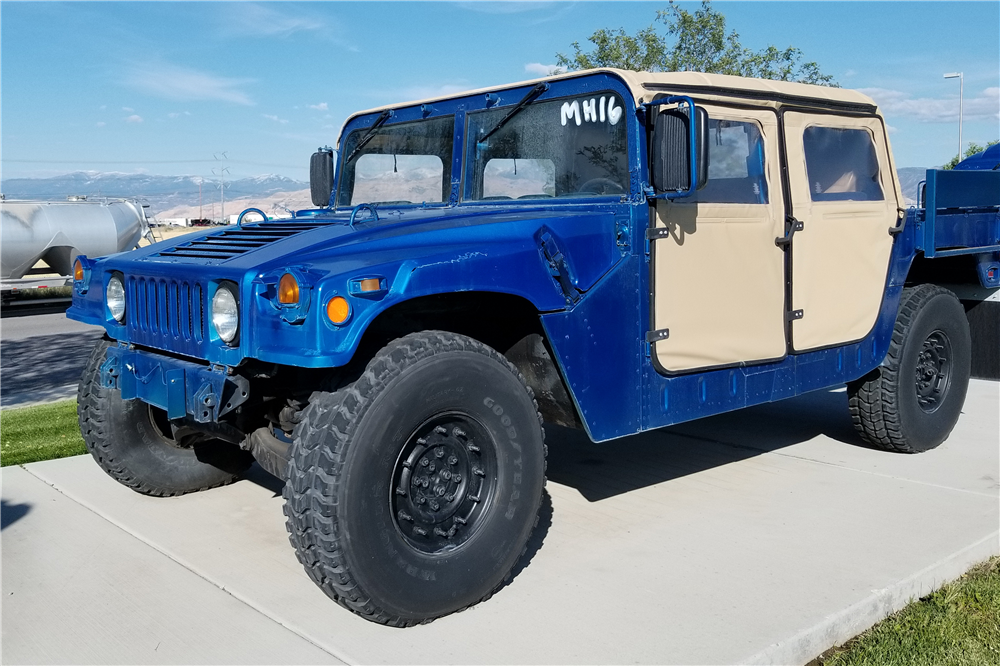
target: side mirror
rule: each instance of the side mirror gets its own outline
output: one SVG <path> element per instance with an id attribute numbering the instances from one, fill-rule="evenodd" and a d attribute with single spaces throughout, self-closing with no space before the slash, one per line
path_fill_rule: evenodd
<path id="1" fill-rule="evenodd" d="M 707 184 L 709 159 L 708 152 L 708 114 L 704 108 L 688 104 L 685 109 L 679 108 L 661 111 L 655 116 L 651 147 L 651 177 L 653 189 L 657 195 L 667 194 L 669 198 L 688 196 Z M 692 148 L 691 123 L 693 115 L 695 123 L 694 144 Z M 696 178 L 695 186 L 691 185 L 692 173 Z"/>
<path id="2" fill-rule="evenodd" d="M 311 156 L 310 169 L 310 186 L 312 203 L 319 207 L 328 207 L 330 203 L 334 182 L 333 155 L 332 148 L 321 148 Z"/>

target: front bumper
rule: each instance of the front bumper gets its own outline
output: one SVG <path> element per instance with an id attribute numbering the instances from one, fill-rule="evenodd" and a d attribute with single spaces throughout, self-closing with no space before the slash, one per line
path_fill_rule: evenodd
<path id="1" fill-rule="evenodd" d="M 120 344 L 108 348 L 105 360 L 100 367 L 101 387 L 120 390 L 122 399 L 138 399 L 165 410 L 169 419 L 179 419 L 189 415 L 198 423 L 218 422 L 219 418 L 245 402 L 249 396 L 249 383 L 244 377 L 233 374 L 224 366 L 198 364 Z"/>

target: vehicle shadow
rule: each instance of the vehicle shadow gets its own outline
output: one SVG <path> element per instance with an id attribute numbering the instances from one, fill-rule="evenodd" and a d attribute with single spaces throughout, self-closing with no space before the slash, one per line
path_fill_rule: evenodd
<path id="1" fill-rule="evenodd" d="M 256 461 L 242 476 L 243 479 L 259 486 L 273 493 L 273 498 L 281 497 L 285 483 L 284 481 L 264 470 Z"/>
<path id="2" fill-rule="evenodd" d="M 795 445 L 823 435 L 848 445 L 868 448 L 853 429 L 848 410 L 846 391 L 835 389 L 815 392 L 788 400 L 758 406 L 597 444 L 592 443 L 583 431 L 546 426 L 548 448 L 548 476 L 551 481 L 575 488 L 589 501 L 597 501 Z"/>
<path id="3" fill-rule="evenodd" d="M 0 499 L 0 532 L 27 515 L 31 510 L 31 505 L 26 503 L 20 504 L 16 504 Z"/>
<path id="4" fill-rule="evenodd" d="M 78 383 L 91 351 L 102 335 L 102 330 L 31 337 L 25 339 L 0 341 L 0 401 L 25 393 L 38 393 Z"/>
<path id="5" fill-rule="evenodd" d="M 577 489 L 587 501 L 596 502 L 629 492 L 802 443 L 822 435 L 849 446 L 868 447 L 855 433 L 848 412 L 846 391 L 834 389 L 815 392 L 789 400 L 750 408 L 598 444 L 593 443 L 584 432 L 552 425 L 545 426 L 548 455 L 547 477 L 550 481 Z M 543 544 L 553 521 L 553 505 L 548 491 L 543 491 L 538 521 L 522 556 L 499 590 L 508 585 L 528 566 Z M 280 497 L 284 483 L 254 464 L 243 477 Z"/>

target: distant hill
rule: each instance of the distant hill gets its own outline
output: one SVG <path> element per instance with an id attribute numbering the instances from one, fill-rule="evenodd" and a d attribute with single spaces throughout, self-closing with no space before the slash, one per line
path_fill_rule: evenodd
<path id="1" fill-rule="evenodd" d="M 77 172 L 49 178 L 4 179 L 0 184 L 0 191 L 9 199 L 65 200 L 66 196 L 83 195 L 91 198 L 104 197 L 118 197 L 137 198 L 150 205 L 148 211 L 151 216 L 178 217 L 194 217 L 188 214 L 199 207 L 199 180 L 202 184 L 201 204 L 206 218 L 212 214 L 212 205 L 220 203 L 219 180 L 193 176 L 159 176 L 143 174 L 106 173 L 98 172 Z M 277 205 L 292 208 L 305 208 L 311 206 L 308 199 L 308 183 L 270 174 L 248 178 L 226 181 L 226 213 L 236 212 L 251 205 Z M 926 167 L 905 167 L 897 170 L 906 205 L 916 203 L 917 184 L 925 177 Z"/>
<path id="2" fill-rule="evenodd" d="M 154 215 L 182 206 L 199 207 L 199 182 L 201 182 L 201 199 L 205 207 L 220 201 L 219 180 L 193 176 L 160 176 L 145 174 L 106 173 L 98 172 L 76 172 L 49 178 L 4 179 L 0 184 L 0 190 L 7 199 L 64 200 L 67 196 L 83 195 L 89 198 L 109 197 L 138 198 L 149 205 L 149 214 Z M 286 177 L 271 174 L 225 181 L 225 199 L 264 199 L 280 193 L 300 191 L 308 187 L 308 183 L 293 180 Z"/>

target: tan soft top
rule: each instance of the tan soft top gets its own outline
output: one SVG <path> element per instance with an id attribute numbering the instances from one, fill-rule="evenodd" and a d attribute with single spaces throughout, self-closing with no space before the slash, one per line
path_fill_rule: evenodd
<path id="1" fill-rule="evenodd" d="M 868 96 L 853 90 L 793 82 L 694 72 L 639 72 L 619 69 L 604 68 L 585 70 L 474 90 L 422 100 L 383 106 L 352 114 L 351 118 L 389 108 L 398 108 L 477 94 L 481 94 L 534 84 L 543 81 L 551 81 L 579 77 L 601 72 L 606 72 L 618 76 L 628 85 L 636 102 L 649 101 L 658 91 L 659 86 L 726 89 L 732 91 L 741 91 L 814 100 L 823 100 L 843 104 L 875 106 L 874 101 Z M 758 102 L 763 106 L 774 106 L 775 102 L 769 102 L 765 99 Z M 709 94 L 710 97 L 727 97 L 727 94 L 717 95 Z"/>

